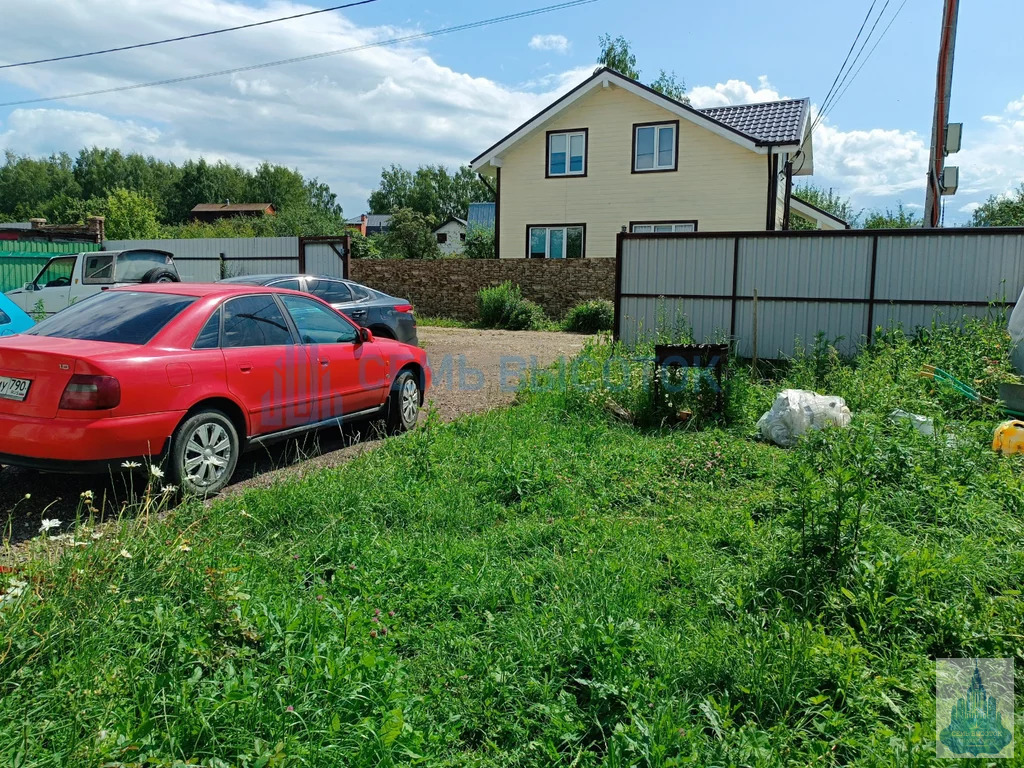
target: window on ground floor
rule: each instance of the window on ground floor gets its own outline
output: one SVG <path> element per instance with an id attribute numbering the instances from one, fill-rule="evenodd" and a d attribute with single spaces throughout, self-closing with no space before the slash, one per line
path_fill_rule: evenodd
<path id="1" fill-rule="evenodd" d="M 681 221 L 679 222 L 633 222 L 630 229 L 634 233 L 663 233 L 686 232 L 693 232 L 697 231 L 697 221 Z"/>
<path id="2" fill-rule="evenodd" d="M 585 229 L 584 225 L 565 225 L 561 226 L 529 227 L 529 232 L 527 257 L 532 258 L 584 258 L 584 249 Z"/>
<path id="3" fill-rule="evenodd" d="M 438 244 L 447 244 L 447 233 L 437 233 L 436 238 Z"/>

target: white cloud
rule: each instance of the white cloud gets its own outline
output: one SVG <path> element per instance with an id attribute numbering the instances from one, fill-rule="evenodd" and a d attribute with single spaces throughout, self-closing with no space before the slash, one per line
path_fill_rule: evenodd
<path id="1" fill-rule="evenodd" d="M 565 36 L 558 34 L 537 34 L 532 37 L 529 43 L 529 47 L 536 50 L 547 51 L 554 51 L 563 54 L 567 53 L 570 47 L 570 42 Z"/>
<path id="2" fill-rule="evenodd" d="M 424 163 L 463 164 L 584 77 L 576 70 L 513 86 L 458 72 L 435 62 L 423 47 L 404 45 L 369 49 L 307 62 L 198 81 L 16 108 L 0 120 L 0 146 L 21 153 L 77 152 L 83 146 L 112 146 L 179 162 L 200 155 L 253 167 L 264 160 L 280 163 L 330 183 L 349 215 L 359 214 L 383 167 L 395 163 L 414 167 Z M 358 26 L 354 15 L 330 14 L 208 39 L 204 39 L 51 65 L 0 70 L 0 82 L 15 86 L 7 94 L 44 96 L 120 86 L 346 48 L 409 33 L 408 29 Z M 287 1 L 258 9 L 227 0 L 181 0 L 173 4 L 139 3 L 135 0 L 107 0 L 103 14 L 89 13 L 77 0 L 39 0 L 4 8 L 4 21 L 21 32 L 5 42 L 5 61 L 34 59 L 41 49 L 54 56 L 98 47 L 109 35 L 109 19 L 118 19 L 119 36 L 132 40 L 158 39 L 208 28 L 211 17 L 224 27 L 309 9 Z"/>
<path id="3" fill-rule="evenodd" d="M 700 109 L 749 103 L 773 101 L 785 98 L 770 83 L 767 76 L 761 75 L 757 87 L 752 86 L 744 81 L 733 79 L 711 86 L 697 86 L 688 91 L 692 106 Z"/>

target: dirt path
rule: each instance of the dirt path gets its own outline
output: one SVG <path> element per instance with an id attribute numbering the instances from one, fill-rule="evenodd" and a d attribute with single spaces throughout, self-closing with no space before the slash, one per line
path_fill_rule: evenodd
<path id="1" fill-rule="evenodd" d="M 429 406 L 443 421 L 505 405 L 513 400 L 519 372 L 529 365 L 547 366 L 562 356 L 568 358 L 578 353 L 587 337 L 556 332 L 521 332 L 436 328 L 419 328 L 419 339 L 426 349 L 434 375 L 433 387 L 428 394 Z M 8 537 L 13 545 L 37 535 L 42 518 L 59 519 L 64 529 L 73 522 L 82 492 L 92 491 L 97 504 L 106 497 L 108 513 L 119 508 L 121 501 L 129 497 L 128 477 L 55 475 L 7 467 L 0 470 L 0 541 Z M 284 479 L 303 475 L 318 468 L 340 464 L 380 443 L 364 426 L 362 433 L 355 427 L 335 432 L 326 430 L 303 441 L 290 441 L 242 456 L 228 493 L 269 486 Z M 145 481 L 135 477 L 136 488 Z"/>

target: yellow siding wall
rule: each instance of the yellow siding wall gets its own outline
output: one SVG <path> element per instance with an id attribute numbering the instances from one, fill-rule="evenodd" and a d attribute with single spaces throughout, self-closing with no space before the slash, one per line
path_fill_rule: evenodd
<path id="1" fill-rule="evenodd" d="M 504 258 L 525 258 L 528 225 L 586 223 L 586 257 L 614 257 L 616 232 L 633 221 L 658 220 L 698 220 L 698 231 L 765 230 L 768 171 L 766 158 L 680 117 L 679 163 L 677 172 L 631 174 L 633 123 L 678 119 L 675 115 L 620 88 L 596 88 L 502 155 L 500 199 L 500 255 Z M 587 177 L 545 179 L 546 131 L 588 127 Z"/>

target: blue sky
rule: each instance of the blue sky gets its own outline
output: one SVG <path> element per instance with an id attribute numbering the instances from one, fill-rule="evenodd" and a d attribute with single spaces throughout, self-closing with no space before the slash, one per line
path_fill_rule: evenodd
<path id="1" fill-rule="evenodd" d="M 251 166 L 263 160 L 284 163 L 332 183 L 349 215 L 359 214 L 383 164 L 463 163 L 581 79 L 594 62 L 600 33 L 622 34 L 630 40 L 644 79 L 653 79 L 662 67 L 685 79 L 696 106 L 805 95 L 820 104 L 871 2 L 795 0 L 783 6 L 724 1 L 699 3 L 597 0 L 594 4 L 389 49 L 378 49 L 252 73 L 112 95 L 0 109 L 0 148 L 34 155 L 95 144 L 114 146 L 180 161 L 199 154 Z M 924 160 L 929 139 L 941 6 L 937 0 L 906 0 L 905 6 L 848 91 L 815 134 L 817 184 L 833 187 L 864 209 L 923 203 Z M 0 71 L 0 101 L 90 89 L 245 65 L 452 25 L 545 5 L 549 0 L 502 2 L 380 0 L 349 11 L 147 50 L 50 65 Z M 964 151 L 948 161 L 961 166 L 961 193 L 947 200 L 946 222 L 964 221 L 978 202 L 1016 186 L 1024 177 L 1024 88 L 1017 59 L 1019 30 L 1024 27 L 1024 2 L 1004 0 L 961 4 L 951 119 L 965 123 Z M 172 5 L 133 0 L 38 0 L 3 11 L 12 30 L 0 60 L 13 61 L 184 34 L 309 9 L 302 3 L 182 0 Z M 891 0 L 876 36 L 903 1 Z"/>

